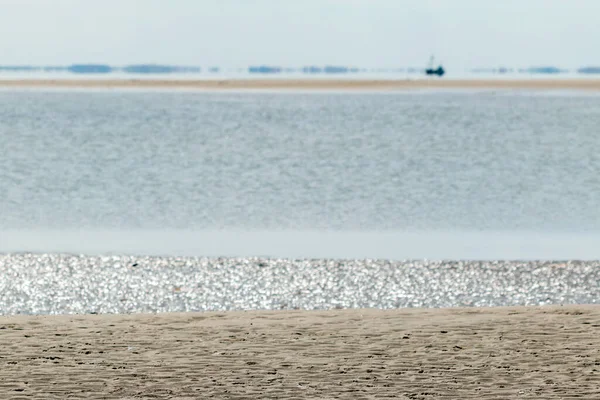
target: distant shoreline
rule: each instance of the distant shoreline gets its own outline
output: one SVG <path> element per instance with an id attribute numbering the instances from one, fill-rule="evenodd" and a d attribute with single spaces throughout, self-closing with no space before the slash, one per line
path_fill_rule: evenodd
<path id="1" fill-rule="evenodd" d="M 363 80 L 325 79 L 263 79 L 179 80 L 157 79 L 22 79 L 0 80 L 0 88 L 133 88 L 166 89 L 234 90 L 369 90 L 384 91 L 422 89 L 517 89 L 540 90 L 575 90 L 600 91 L 600 79 L 469 79 L 421 79 L 387 80 L 368 79 Z"/>

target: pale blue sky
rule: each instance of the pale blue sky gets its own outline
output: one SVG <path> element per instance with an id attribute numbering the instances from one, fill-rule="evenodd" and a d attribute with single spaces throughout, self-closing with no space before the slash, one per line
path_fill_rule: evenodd
<path id="1" fill-rule="evenodd" d="M 116 65 L 151 62 L 207 66 L 244 67 L 250 64 L 263 63 L 293 67 L 309 64 L 334 64 L 370 67 L 423 66 L 433 52 L 452 69 L 499 65 L 524 66 L 553 64 L 569 68 L 591 64 L 600 65 L 600 0 L 100 0 L 0 0 L 0 64 L 69 64 L 75 62 L 104 62 Z"/>

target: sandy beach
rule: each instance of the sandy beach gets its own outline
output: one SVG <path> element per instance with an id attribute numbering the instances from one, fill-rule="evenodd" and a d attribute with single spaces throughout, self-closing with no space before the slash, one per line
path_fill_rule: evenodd
<path id="1" fill-rule="evenodd" d="M 384 90 L 435 89 L 518 89 L 541 90 L 583 90 L 596 91 L 600 90 L 600 79 L 481 79 L 455 79 L 419 78 L 421 79 L 401 80 L 299 79 L 270 79 L 202 80 L 116 79 L 34 79 L 0 80 L 0 88 L 116 88 L 183 89 L 216 90 L 277 90 L 282 89 L 295 90 Z"/>
<path id="2" fill-rule="evenodd" d="M 536 398 L 553 399 L 600 398 L 600 306 L 548 306 L 529 307 L 430 309 L 231 312 L 223 313 L 184 313 L 108 315 L 20 316 L 0 317 L 0 397 L 4 399 L 33 398 L 94 398 L 117 399 L 144 398 L 270 398 L 369 399 L 376 398 L 431 399 L 436 398 L 487 399 Z"/>

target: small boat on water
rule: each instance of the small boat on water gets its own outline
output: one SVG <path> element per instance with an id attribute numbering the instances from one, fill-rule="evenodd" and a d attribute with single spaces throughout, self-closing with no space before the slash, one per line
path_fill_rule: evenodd
<path id="1" fill-rule="evenodd" d="M 441 77 L 445 74 L 445 70 L 441 64 L 435 69 L 433 68 L 434 62 L 434 57 L 432 56 L 430 60 L 430 62 L 429 69 L 428 67 L 425 71 L 426 75 L 436 75 Z"/>

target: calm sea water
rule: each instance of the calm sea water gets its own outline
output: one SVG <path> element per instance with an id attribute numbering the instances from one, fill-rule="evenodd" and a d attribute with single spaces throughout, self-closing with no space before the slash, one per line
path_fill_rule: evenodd
<path id="1" fill-rule="evenodd" d="M 0 91 L 0 251 L 124 252 L 128 253 L 315 257 L 466 258 L 600 258 L 600 222 L 600 96 L 575 93 L 536 93 L 492 91 L 375 93 L 218 93 L 183 91 L 24 91 Z"/>

